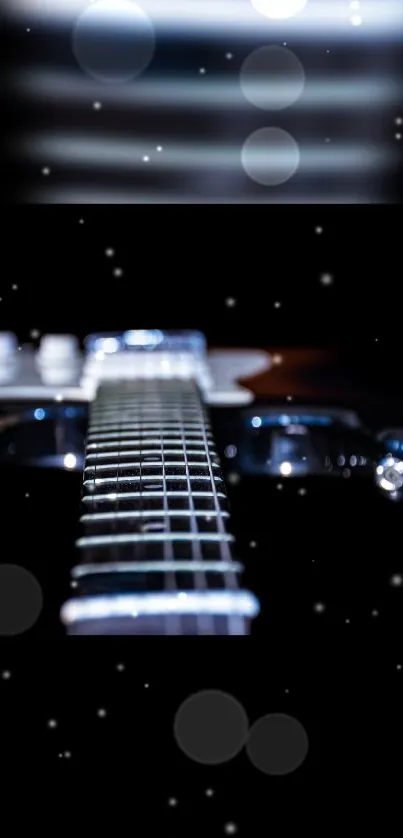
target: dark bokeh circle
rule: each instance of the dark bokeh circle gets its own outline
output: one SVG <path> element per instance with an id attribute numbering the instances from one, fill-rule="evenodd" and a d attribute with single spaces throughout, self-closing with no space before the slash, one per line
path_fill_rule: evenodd
<path id="1" fill-rule="evenodd" d="M 11 564 L 1 564 L 0 569 L 0 635 L 19 635 L 31 628 L 36 622 L 40 615 L 43 605 L 43 598 L 41 588 L 35 577 L 27 570 L 19 566 Z"/>
<path id="2" fill-rule="evenodd" d="M 177 743 L 183 752 L 193 760 L 200 763 L 213 765 L 223 763 L 235 757 L 244 746 L 247 738 L 248 720 L 246 713 L 242 705 L 231 695 L 224 692 L 213 690 L 206 690 L 191 695 L 182 704 L 177 711 L 174 722 L 174 733 Z"/>
<path id="3" fill-rule="evenodd" d="M 272 775 L 285 775 L 293 772 L 303 763 L 308 753 L 309 743 L 307 734 L 303 726 L 296 718 L 283 714 L 269 714 L 258 719 L 250 728 L 246 745 L 246 752 L 252 764 L 262 772 Z"/>

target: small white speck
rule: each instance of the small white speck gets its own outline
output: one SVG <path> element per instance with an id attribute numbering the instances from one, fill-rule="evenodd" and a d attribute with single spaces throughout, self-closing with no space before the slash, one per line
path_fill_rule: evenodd
<path id="1" fill-rule="evenodd" d="M 349 624 L 350 623 L 350 619 L 348 618 L 346 618 L 345 621 L 345 623 Z"/>
<path id="2" fill-rule="evenodd" d="M 330 52 L 329 48 L 327 51 L 326 49 L 326 53 L 329 54 Z"/>
<path id="3" fill-rule="evenodd" d="M 116 665 L 116 670 L 119 672 L 121 672 L 125 670 L 125 665 L 122 663 L 120 663 Z"/>
<path id="4" fill-rule="evenodd" d="M 397 670 L 402 670 L 402 664 L 398 664 L 396 667 Z"/>
<path id="5" fill-rule="evenodd" d="M 402 138 L 402 134 L 399 132 L 395 134 L 395 139 L 397 140 L 401 140 Z"/>
<path id="6" fill-rule="evenodd" d="M 2 672 L 2 676 L 1 676 L 3 680 L 9 680 L 11 677 L 11 672 L 8 670 L 6 670 Z"/>
<path id="7" fill-rule="evenodd" d="M 43 167 L 41 171 L 43 176 L 49 176 L 51 173 L 51 169 L 48 167 Z"/>
<path id="8" fill-rule="evenodd" d="M 30 496 L 31 495 L 27 492 L 26 494 L 25 492 L 25 498 L 29 498 Z"/>
<path id="9" fill-rule="evenodd" d="M 100 718 L 105 718 L 107 714 L 107 713 L 106 709 L 102 708 L 101 708 L 97 710 L 97 716 Z"/>
<path id="10" fill-rule="evenodd" d="M 149 683 L 145 683 L 144 686 L 146 688 L 150 687 L 149 686 Z"/>
<path id="11" fill-rule="evenodd" d="M 76 580 L 72 580 L 70 583 L 70 587 L 73 589 L 77 588 L 78 586 L 78 582 Z"/>
<path id="12" fill-rule="evenodd" d="M 231 60 L 233 58 L 233 54 L 231 52 L 227 52 L 225 55 L 225 57 L 227 60 Z"/>
<path id="13" fill-rule="evenodd" d="M 283 359 L 281 355 L 277 354 L 274 354 L 272 358 L 273 364 L 278 365 L 279 365 L 282 363 Z"/>
<path id="14" fill-rule="evenodd" d="M 298 494 L 301 496 L 305 496 L 307 491 L 305 487 L 304 489 L 303 487 L 298 490 Z"/>
<path id="15" fill-rule="evenodd" d="M 101 110 L 102 108 L 102 103 L 99 101 L 95 101 L 93 104 L 93 109 L 97 111 Z"/>
<path id="16" fill-rule="evenodd" d="M 322 603 L 316 603 L 314 606 L 314 611 L 317 613 L 322 613 L 325 611 L 325 607 L 327 607 Z"/>
<path id="17" fill-rule="evenodd" d="M 278 490 L 282 490 L 283 488 L 283 484 L 279 483 L 279 485 L 278 483 L 276 487 L 277 489 Z"/>
<path id="18" fill-rule="evenodd" d="M 390 579 L 390 584 L 395 587 L 401 587 L 403 584 L 403 575 L 399 574 L 394 574 Z"/>
<path id="19" fill-rule="evenodd" d="M 257 544 L 257 542 L 255 541 L 251 541 L 249 545 L 251 549 L 252 548 L 256 548 Z"/>
<path id="20" fill-rule="evenodd" d="M 31 330 L 30 335 L 33 339 L 35 339 L 39 338 L 40 334 L 40 331 L 36 329 L 32 329 L 34 330 Z"/>
<path id="21" fill-rule="evenodd" d="M 118 267 L 114 269 L 113 274 L 116 277 L 121 277 L 123 274 L 123 269 Z"/>
<path id="22" fill-rule="evenodd" d="M 63 401 L 63 394 L 61 393 L 57 393 L 55 397 L 55 401 L 60 403 L 61 402 Z"/>
<path id="23" fill-rule="evenodd" d="M 283 45 L 286 46 L 287 46 L 287 42 L 283 42 Z"/>
<path id="24" fill-rule="evenodd" d="M 401 125 L 403 124 L 403 118 L 401 117 L 396 117 L 394 121 L 396 125 L 400 126 Z"/>
<path id="25" fill-rule="evenodd" d="M 331 142 L 330 138 L 325 138 L 325 143 L 329 143 Z"/>
<path id="26" fill-rule="evenodd" d="M 27 33 L 30 33 L 31 32 L 31 28 L 27 27 L 26 30 Z"/>
<path id="27" fill-rule="evenodd" d="M 149 162 L 150 159 L 148 155 L 144 155 L 142 159 L 143 159 L 143 162 Z"/>
<path id="28" fill-rule="evenodd" d="M 359 15 L 353 15 L 350 20 L 351 20 L 352 25 L 356 26 L 360 26 L 362 23 L 362 17 Z"/>
<path id="29" fill-rule="evenodd" d="M 323 228 L 319 226 L 318 226 L 316 227 L 315 228 L 315 233 L 319 235 L 323 233 Z"/>
<path id="30" fill-rule="evenodd" d="M 49 719 L 47 723 L 48 728 L 53 729 L 55 729 L 57 726 L 57 720 L 53 719 Z"/>
<path id="31" fill-rule="evenodd" d="M 227 306 L 228 307 L 234 307 L 236 304 L 236 299 L 231 297 L 227 298 L 226 297 L 225 303 Z"/>
<path id="32" fill-rule="evenodd" d="M 288 688 L 286 688 L 285 691 L 286 695 L 287 694 L 290 692 Z"/>
<path id="33" fill-rule="evenodd" d="M 235 823 L 231 822 L 226 824 L 225 823 L 224 829 L 225 833 L 229 835 L 231 835 L 235 834 L 238 830 L 237 826 Z"/>
<path id="34" fill-rule="evenodd" d="M 172 807 L 176 806 L 178 802 L 176 798 L 169 798 L 168 801 L 168 805 Z"/>
<path id="35" fill-rule="evenodd" d="M 292 395 L 288 395 L 287 397 L 287 401 L 290 402 L 293 400 L 293 396 Z"/>
<path id="36" fill-rule="evenodd" d="M 79 219 L 79 224 L 82 225 L 86 222 L 85 221 L 84 219 Z"/>
<path id="37" fill-rule="evenodd" d="M 203 74 L 202 75 L 206 73 L 206 69 L 203 67 L 201 68 L 199 68 L 199 74 Z"/>
<path id="38" fill-rule="evenodd" d="M 71 758 L 71 752 L 69 751 L 65 751 L 64 753 L 64 757 L 67 759 Z"/>
<path id="39" fill-rule="evenodd" d="M 205 795 L 208 797 L 212 797 L 214 795 L 214 791 L 212 789 L 208 789 L 205 791 Z"/>
<path id="40" fill-rule="evenodd" d="M 12 286 L 12 290 L 18 290 L 18 286 L 17 284 L 13 284 Z"/>
<path id="41" fill-rule="evenodd" d="M 277 309 L 281 307 L 281 302 L 279 301 L 275 301 L 274 303 L 274 307 Z"/>
<path id="42" fill-rule="evenodd" d="M 105 251 L 105 256 L 109 258 L 112 258 L 115 254 L 115 250 L 112 248 L 107 248 Z"/>
<path id="43" fill-rule="evenodd" d="M 329 286 L 333 284 L 334 280 L 334 279 L 333 275 L 329 273 L 325 273 L 320 276 L 320 283 L 324 286 Z"/>
<path id="44" fill-rule="evenodd" d="M 371 616 L 375 617 L 379 616 L 379 611 L 375 609 L 371 612 Z"/>
<path id="45" fill-rule="evenodd" d="M 159 145 L 159 146 L 156 147 L 157 152 L 161 152 L 163 151 L 163 147 Z"/>

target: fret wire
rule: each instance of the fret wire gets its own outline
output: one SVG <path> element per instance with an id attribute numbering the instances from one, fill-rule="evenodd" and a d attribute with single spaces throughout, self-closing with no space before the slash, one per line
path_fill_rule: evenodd
<path id="1" fill-rule="evenodd" d="M 159 462 L 153 461 L 149 463 L 140 461 L 124 463 L 121 462 L 121 458 L 118 454 L 119 463 L 113 463 L 93 465 L 93 464 L 84 467 L 84 472 L 97 470 L 98 471 L 103 471 L 114 468 L 119 465 L 121 471 L 125 469 L 140 468 L 156 468 L 162 466 L 163 462 Z M 176 468 L 187 465 L 185 461 L 174 461 L 172 462 L 166 463 L 167 466 Z M 188 464 L 189 467 L 203 468 L 207 468 L 209 464 L 191 461 Z M 211 463 L 212 468 L 219 468 L 218 463 Z M 192 476 L 193 479 L 198 476 Z M 170 475 L 167 475 L 169 480 Z"/>
<path id="2" fill-rule="evenodd" d="M 117 497 L 129 499 L 141 498 L 142 494 L 140 490 L 135 492 L 120 492 L 101 494 L 91 494 L 85 495 L 82 499 L 84 503 L 93 502 L 104 502 L 110 500 L 116 500 Z M 167 497 L 188 497 L 188 492 L 180 490 L 179 491 L 169 490 L 166 493 Z M 144 494 L 144 498 L 150 498 L 163 497 L 164 492 L 151 490 Z M 215 493 L 208 491 L 198 491 L 193 492 L 193 497 L 214 497 Z M 215 494 L 225 500 L 227 495 L 223 492 L 218 492 Z"/>
<path id="3" fill-rule="evenodd" d="M 113 520 L 114 518 L 123 519 L 166 516 L 169 517 L 181 517 L 185 518 L 194 515 L 205 518 L 221 517 L 229 517 L 229 512 L 222 510 L 219 512 L 211 510 L 202 510 L 194 509 L 193 511 L 189 510 L 142 510 L 131 510 L 102 513 L 91 513 L 81 516 L 80 521 L 86 522 L 93 520 Z"/>

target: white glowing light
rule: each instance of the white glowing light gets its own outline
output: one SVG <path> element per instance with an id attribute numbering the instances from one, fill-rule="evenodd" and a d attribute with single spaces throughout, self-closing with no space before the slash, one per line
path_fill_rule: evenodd
<path id="1" fill-rule="evenodd" d="M 96 110 L 101 110 L 102 108 L 102 103 L 98 101 L 97 101 L 93 103 L 93 109 Z"/>
<path id="2" fill-rule="evenodd" d="M 133 615 L 133 610 L 138 614 L 165 614 L 173 611 L 179 614 L 211 614 L 236 615 L 254 618 L 259 612 L 259 604 L 257 598 L 247 591 L 227 591 L 189 591 L 186 599 L 179 599 L 173 592 L 153 593 L 133 595 L 111 595 L 82 598 L 68 602 L 62 607 L 61 615 L 63 623 L 68 625 L 83 620 L 102 619 L 129 616 Z"/>
<path id="3" fill-rule="evenodd" d="M 356 26 L 360 26 L 362 23 L 362 17 L 359 15 L 354 15 L 351 17 L 351 21 L 352 25 Z"/>
<path id="4" fill-rule="evenodd" d="M 403 584 L 403 575 L 401 574 L 396 574 L 392 576 L 390 580 L 390 584 L 395 587 L 401 587 Z"/>
<path id="5" fill-rule="evenodd" d="M 156 148 L 157 152 L 161 152 L 163 151 L 163 147 L 161 146 L 157 146 Z"/>
<path id="6" fill-rule="evenodd" d="M 115 268 L 113 272 L 113 275 L 118 278 L 122 276 L 123 274 L 123 270 L 120 268 Z"/>
<path id="7" fill-rule="evenodd" d="M 279 365 L 282 363 L 283 359 L 281 355 L 279 354 L 274 354 L 272 360 L 273 360 L 273 364 L 278 365 Z"/>
<path id="8" fill-rule="evenodd" d="M 104 338 L 102 342 L 102 350 L 104 353 L 111 354 L 118 351 L 119 347 L 119 342 L 117 338 L 112 337 L 108 338 Z"/>
<path id="9" fill-rule="evenodd" d="M 251 0 L 252 4 L 257 11 L 266 17 L 273 19 L 286 19 L 292 17 L 302 11 L 306 4 L 307 0 Z"/>
<path id="10" fill-rule="evenodd" d="M 281 463 L 279 469 L 282 476 L 289 476 L 292 472 L 292 464 L 286 461 Z"/>
<path id="11" fill-rule="evenodd" d="M 236 305 L 236 301 L 235 299 L 230 297 L 231 298 L 227 298 L 225 302 L 228 307 L 233 307 Z"/>
<path id="12" fill-rule="evenodd" d="M 360 8 L 360 4 L 359 0 L 352 0 L 352 2 L 350 2 L 350 8 L 353 10 L 357 10 Z"/>
<path id="13" fill-rule="evenodd" d="M 403 487 L 403 461 L 390 456 L 385 458 L 376 468 L 376 481 L 379 487 L 387 492 L 392 493 L 397 491 Z"/>
<path id="14" fill-rule="evenodd" d="M 77 459 L 76 455 L 72 453 L 69 453 L 64 456 L 63 463 L 65 468 L 68 469 L 73 469 L 75 468 L 77 463 Z"/>
<path id="15" fill-rule="evenodd" d="M 261 417 L 256 416 L 254 417 L 253 417 L 251 422 L 253 427 L 257 428 L 261 426 L 262 425 L 262 421 Z"/>

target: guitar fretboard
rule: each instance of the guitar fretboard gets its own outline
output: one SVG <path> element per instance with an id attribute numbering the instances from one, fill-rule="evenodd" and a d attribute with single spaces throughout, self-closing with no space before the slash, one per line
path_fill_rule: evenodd
<path id="1" fill-rule="evenodd" d="M 225 634 L 246 634 L 244 592 L 239 590 L 240 565 L 233 560 L 227 497 L 208 417 L 194 381 L 152 379 L 101 385 L 91 410 L 86 449 L 81 520 L 82 533 L 77 543 L 81 559 L 73 571 L 79 602 L 88 598 L 100 608 L 100 621 L 92 621 L 91 633 L 102 633 L 101 601 L 107 606 L 108 599 L 121 597 L 122 616 L 115 614 L 112 633 Z M 131 596 L 135 618 L 127 631 L 127 615 L 123 613 Z"/>

